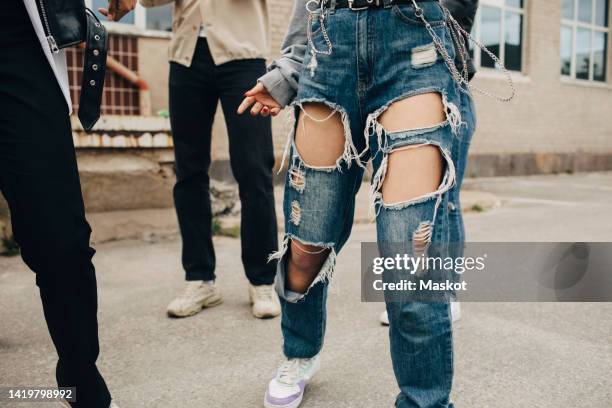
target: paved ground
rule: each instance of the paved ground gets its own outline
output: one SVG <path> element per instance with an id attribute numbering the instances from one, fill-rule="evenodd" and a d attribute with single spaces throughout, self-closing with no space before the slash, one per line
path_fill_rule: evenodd
<path id="1" fill-rule="evenodd" d="M 170 320 L 163 315 L 166 304 L 182 286 L 179 259 L 179 242 L 175 239 L 152 243 L 128 241 L 99 245 L 96 260 L 100 285 L 101 368 L 121 407 L 260 407 L 264 388 L 280 358 L 279 320 L 257 321 L 249 316 L 245 281 L 239 261 L 239 241 L 228 238 L 217 238 L 219 281 L 226 300 L 223 305 L 186 320 Z M 456 326 L 456 377 L 454 398 L 459 408 L 610 408 L 612 399 L 612 304 L 495 304 L 463 303 L 463 318 Z M 308 391 L 303 407 L 389 408 L 396 392 L 388 354 L 386 330 L 376 322 L 383 305 L 359 302 L 359 242 L 374 239 L 373 224 L 359 224 L 340 259 L 329 302 L 329 328 L 323 355 L 323 368 Z M 503 205 L 484 212 L 467 214 L 466 221 L 470 240 L 612 241 L 612 173 L 584 175 L 470 180 L 467 187 L 497 194 Z M 45 329 L 32 273 L 27 272 L 18 258 L 0 258 L 0 386 L 52 385 L 55 355 Z M 31 407 L 56 407 L 38 403 Z"/>
<path id="2" fill-rule="evenodd" d="M 161 238 L 174 237 L 178 232 L 178 225 L 174 208 L 163 208 L 157 209 L 118 211 L 88 214 L 88 219 L 93 229 L 92 240 L 97 243 L 119 240 L 136 239 L 149 241 Z M 489 209 L 499 206 L 501 200 L 495 195 L 484 191 L 466 190 L 462 193 L 462 206 L 466 212 L 476 209 Z M 357 195 L 355 217 L 355 223 L 370 223 L 372 219 L 369 202 L 369 185 L 365 182 Z M 239 202 L 233 214 L 220 217 L 221 225 L 225 228 L 231 230 L 240 225 Z M 275 189 L 275 197 L 278 219 L 278 225 L 281 231 L 283 227 L 282 217 L 283 189 L 277 185 Z"/>

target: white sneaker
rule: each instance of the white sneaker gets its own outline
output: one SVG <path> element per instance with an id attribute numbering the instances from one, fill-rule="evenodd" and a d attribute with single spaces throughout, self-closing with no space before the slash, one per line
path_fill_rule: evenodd
<path id="1" fill-rule="evenodd" d="M 174 317 L 186 317 L 194 315 L 198 313 L 204 308 L 213 307 L 222 303 L 222 299 L 220 291 L 214 282 L 212 283 L 201 281 L 188 281 L 184 292 L 170 303 L 167 308 L 168 315 Z"/>
<path id="2" fill-rule="evenodd" d="M 385 326 L 389 326 L 389 319 L 387 310 L 385 310 L 380 314 L 379 319 L 380 323 Z"/>
<path id="3" fill-rule="evenodd" d="M 455 322 L 461 319 L 461 306 L 460 302 L 451 302 L 451 311 L 452 321 Z"/>
<path id="4" fill-rule="evenodd" d="M 452 321 L 455 322 L 461 319 L 461 309 L 460 302 L 451 302 L 451 311 Z M 382 325 L 387 326 L 389 325 L 389 321 L 388 314 L 386 310 L 384 310 L 380 315 L 379 320 Z"/>
<path id="5" fill-rule="evenodd" d="M 308 359 L 286 359 L 278 368 L 276 377 L 271 380 L 267 389 L 264 400 L 264 406 L 267 408 L 296 408 L 301 404 L 307 383 L 314 375 L 320 367 L 320 359 L 318 355 Z"/>
<path id="6" fill-rule="evenodd" d="M 257 318 L 263 319 L 264 318 L 270 318 L 278 316 L 281 312 L 279 299 L 274 289 L 274 285 L 261 285 L 257 286 L 249 284 L 249 296 L 252 307 L 252 314 Z"/>

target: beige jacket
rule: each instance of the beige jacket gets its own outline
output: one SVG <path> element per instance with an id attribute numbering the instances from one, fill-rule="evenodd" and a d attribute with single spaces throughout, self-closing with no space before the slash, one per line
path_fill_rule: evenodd
<path id="1" fill-rule="evenodd" d="M 267 58 L 269 50 L 269 18 L 266 0 L 138 0 L 143 7 L 154 7 L 174 2 L 173 23 L 173 35 L 169 50 L 169 56 L 170 60 L 189 67 L 192 60 L 201 26 L 204 28 L 213 59 L 217 66 L 229 61 L 240 59 Z"/>

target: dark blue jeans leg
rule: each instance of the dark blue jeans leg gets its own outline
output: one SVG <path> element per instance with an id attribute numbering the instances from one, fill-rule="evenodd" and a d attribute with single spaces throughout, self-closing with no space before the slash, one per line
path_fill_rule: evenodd
<path id="1" fill-rule="evenodd" d="M 333 276 L 336 256 L 350 235 L 353 220 L 355 196 L 361 183 L 363 169 L 354 164 L 348 169 L 343 163 L 342 168 L 314 169 L 307 167 L 296 153 L 294 148 L 286 182 L 284 204 L 286 236 L 282 247 L 276 257 L 279 259 L 276 280 L 276 289 L 281 300 L 282 312 L 281 326 L 284 339 L 284 355 L 289 358 L 310 358 L 319 353 L 323 345 L 326 322 L 326 305 L 328 285 Z M 304 294 L 293 293 L 285 288 L 285 264 L 292 238 L 303 243 L 329 249 L 329 255 L 312 285 Z"/>

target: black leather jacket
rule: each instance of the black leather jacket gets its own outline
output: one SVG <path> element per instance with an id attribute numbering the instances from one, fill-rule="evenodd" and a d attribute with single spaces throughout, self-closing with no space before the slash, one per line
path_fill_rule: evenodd
<path id="1" fill-rule="evenodd" d="M 442 0 L 441 4 L 447 7 L 451 14 L 466 32 L 471 32 L 473 26 L 478 5 L 478 0 Z M 476 70 L 471 58 L 467 61 L 469 76 L 470 80 L 475 74 Z M 455 62 L 459 70 L 463 70 L 463 65 L 460 57 L 458 55 Z M 468 39 L 464 38 L 467 47 L 468 44 Z"/>
<path id="2" fill-rule="evenodd" d="M 61 49 L 84 42 L 86 45 L 78 115 L 83 127 L 87 131 L 91 130 L 99 117 L 106 67 L 107 43 L 107 35 L 104 27 L 91 12 L 86 11 L 84 0 L 36 0 L 37 5 L 46 38 L 52 53 L 57 53 Z"/>
<path id="3" fill-rule="evenodd" d="M 86 36 L 87 20 L 85 5 L 83 0 L 36 0 L 37 5 L 47 40 L 52 52 L 57 52 L 61 49 L 83 42 Z"/>

